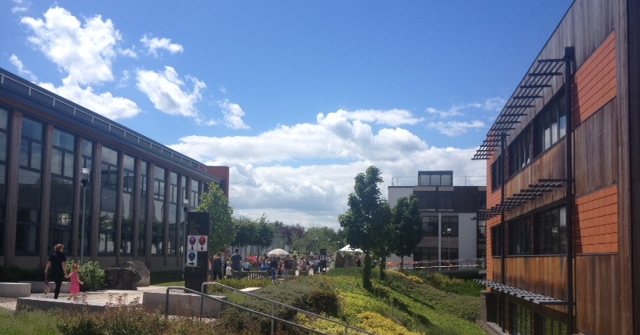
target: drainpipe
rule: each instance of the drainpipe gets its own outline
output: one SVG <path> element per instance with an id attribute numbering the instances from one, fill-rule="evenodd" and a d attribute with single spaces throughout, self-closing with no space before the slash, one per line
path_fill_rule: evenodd
<path id="1" fill-rule="evenodd" d="M 506 132 L 501 133 L 501 157 L 499 163 L 499 168 L 501 172 L 501 196 L 500 205 L 501 203 L 500 213 L 502 229 L 502 238 L 501 236 L 502 243 L 501 266 L 501 280 L 502 284 L 506 284 L 506 257 L 507 253 L 506 240 L 507 229 L 505 221 L 505 209 L 504 205 L 505 197 L 505 179 L 506 173 L 505 169 L 506 143 Z M 503 305 L 502 321 L 503 327 L 507 327 L 506 315 L 507 311 L 507 307 Z M 502 303 L 505 304 L 506 300 L 503 299 Z"/>
<path id="2" fill-rule="evenodd" d="M 507 230 L 505 222 L 505 212 L 504 208 L 505 194 L 505 166 L 506 140 L 506 133 L 501 133 L 501 155 L 499 163 L 499 168 L 501 172 L 501 196 L 500 205 L 501 203 L 500 213 L 502 229 L 502 234 L 501 238 L 502 240 L 501 275 L 501 280 L 502 284 L 506 284 L 506 264 L 505 258 L 507 254 L 506 241 L 505 242 Z"/>
<path id="3" fill-rule="evenodd" d="M 564 74 L 566 105 L 566 126 L 567 128 L 565 137 L 566 151 L 565 167 L 566 171 L 566 196 L 567 200 L 566 211 L 566 228 L 567 250 L 566 258 L 567 268 L 567 302 L 568 324 L 569 335 L 575 333 L 574 301 L 573 250 L 573 226 L 572 217 L 574 201 L 573 184 L 573 162 L 572 139 L 573 122 L 572 121 L 572 92 L 571 81 L 575 56 L 573 47 L 565 47 L 564 65 L 565 69 Z"/>

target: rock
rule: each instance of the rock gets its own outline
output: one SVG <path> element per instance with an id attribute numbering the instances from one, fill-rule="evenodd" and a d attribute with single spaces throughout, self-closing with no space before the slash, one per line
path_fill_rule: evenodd
<path id="1" fill-rule="evenodd" d="M 128 268 L 112 268 L 105 270 L 105 278 L 106 284 L 108 289 L 129 290 L 137 290 L 138 284 L 140 280 L 140 276 L 133 270 Z"/>
<path id="2" fill-rule="evenodd" d="M 143 262 L 139 261 L 128 261 L 124 263 L 126 268 L 132 269 L 134 271 L 140 276 L 140 280 L 137 284 L 138 287 L 146 287 L 150 285 L 150 271 Z"/>

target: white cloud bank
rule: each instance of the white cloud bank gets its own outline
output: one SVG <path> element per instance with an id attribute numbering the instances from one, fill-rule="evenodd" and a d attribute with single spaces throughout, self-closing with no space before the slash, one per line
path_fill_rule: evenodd
<path id="1" fill-rule="evenodd" d="M 176 115 L 200 119 L 196 104 L 202 99 L 201 92 L 206 86 L 206 84 L 194 77 L 188 76 L 184 79 L 192 83 L 193 87 L 190 91 L 185 87 L 185 82 L 173 67 L 165 66 L 164 71 L 139 70 L 137 73 L 137 86 L 139 90 L 145 93 L 156 109 L 164 113 L 171 115 Z"/>
<path id="2" fill-rule="evenodd" d="M 159 56 L 159 51 L 163 50 L 167 51 L 172 54 L 181 53 L 185 50 L 182 45 L 176 43 L 172 43 L 171 39 L 165 38 L 149 37 L 145 34 L 140 40 L 140 41 L 147 49 L 149 53 L 155 56 Z"/>
<path id="3" fill-rule="evenodd" d="M 381 169 L 386 183 L 380 189 L 386 198 L 386 186 L 390 185 L 392 177 L 417 177 L 418 170 L 454 170 L 455 176 L 484 176 L 484 162 L 470 161 L 475 149 L 441 148 L 430 146 L 409 130 L 397 127 L 375 129 L 374 124 L 379 120 L 366 115 L 339 110 L 331 113 L 317 115 L 315 123 L 304 123 L 292 125 L 282 125 L 272 130 L 253 136 L 214 137 L 190 136 L 182 138 L 172 148 L 211 165 L 228 165 L 231 169 L 231 203 L 238 214 L 258 216 L 264 213 L 270 218 L 290 224 L 300 223 L 306 226 L 327 225 L 337 228 L 337 216 L 345 211 L 348 194 L 353 191 L 353 178 L 372 164 Z M 409 120 L 414 118 L 409 112 L 405 117 Z"/>
<path id="4" fill-rule="evenodd" d="M 17 69 L 19 74 L 25 77 L 27 77 L 30 81 L 35 82 L 38 80 L 36 75 L 31 72 L 31 71 L 27 69 L 19 58 L 14 54 L 12 54 L 9 59 L 10 63 Z"/>
<path id="5" fill-rule="evenodd" d="M 126 98 L 114 96 L 111 92 L 96 93 L 93 86 L 115 80 L 112 70 L 113 62 L 118 54 L 118 45 L 121 40 L 121 34 L 115 29 L 111 20 L 105 20 L 99 15 L 86 19 L 83 23 L 64 8 L 55 6 L 50 8 L 43 14 L 43 18 L 21 17 L 21 23 L 33 34 L 28 37 L 28 41 L 54 63 L 66 74 L 61 86 L 56 86 L 51 83 L 39 83 L 44 87 L 111 119 L 118 119 L 132 117 L 138 114 L 140 110 L 136 103 Z"/>

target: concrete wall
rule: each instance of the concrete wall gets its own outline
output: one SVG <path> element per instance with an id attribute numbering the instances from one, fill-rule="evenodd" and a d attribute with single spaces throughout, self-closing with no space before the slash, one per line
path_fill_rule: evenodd
<path id="1" fill-rule="evenodd" d="M 476 220 L 470 220 L 476 216 L 476 213 L 459 213 L 458 216 L 459 235 L 458 239 L 459 253 L 459 259 L 465 259 L 476 258 L 477 252 L 477 235 Z"/>

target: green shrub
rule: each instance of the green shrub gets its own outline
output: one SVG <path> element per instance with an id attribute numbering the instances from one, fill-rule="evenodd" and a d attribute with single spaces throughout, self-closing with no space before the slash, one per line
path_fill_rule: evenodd
<path id="1" fill-rule="evenodd" d="M 88 261 L 80 266 L 79 272 L 80 280 L 84 283 L 82 287 L 83 289 L 88 291 L 99 290 L 103 288 L 105 284 L 105 271 L 101 267 L 99 263 L 95 261 Z"/>
<path id="2" fill-rule="evenodd" d="M 106 334 L 111 335 L 126 335 L 130 334 L 143 335 L 149 335 L 160 334 L 166 329 L 166 323 L 163 316 L 157 313 L 149 313 L 143 310 L 141 306 L 135 302 L 128 305 L 119 305 L 108 307 L 102 316 L 102 327 Z"/>
<path id="3" fill-rule="evenodd" d="M 450 277 L 450 276 L 438 273 L 437 273 L 426 276 L 425 278 L 428 283 L 437 288 L 447 292 L 471 296 L 479 296 L 482 289 L 482 286 L 470 280 L 466 280 Z"/>
<path id="4" fill-rule="evenodd" d="M 86 311 L 78 313 L 74 313 L 62 314 L 60 318 L 58 318 L 57 327 L 60 332 L 64 335 L 100 335 L 105 334 L 100 324 L 100 320 L 99 316 Z"/>

